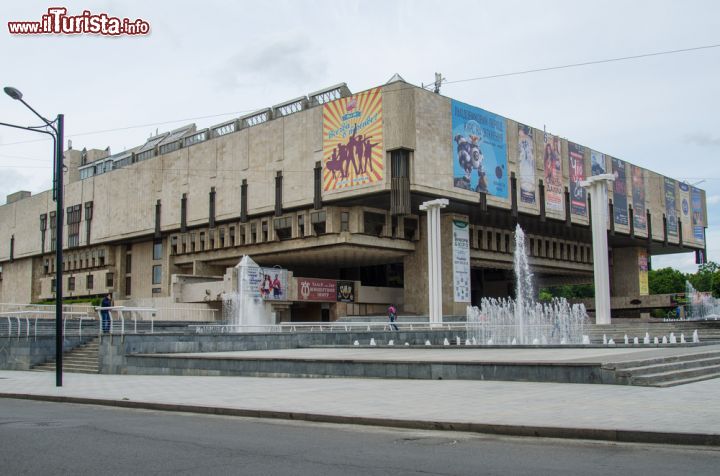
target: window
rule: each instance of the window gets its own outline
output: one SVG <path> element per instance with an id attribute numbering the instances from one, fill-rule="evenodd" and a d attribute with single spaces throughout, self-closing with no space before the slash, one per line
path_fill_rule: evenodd
<path id="1" fill-rule="evenodd" d="M 300 237 L 303 237 L 305 234 L 305 223 L 304 225 L 305 219 L 304 221 L 305 215 L 303 214 L 299 215 L 298 216 L 298 228 Z"/>
<path id="2" fill-rule="evenodd" d="M 85 219 L 86 227 L 85 225 L 86 241 L 86 245 L 90 245 L 91 233 L 91 223 L 93 215 L 93 203 L 93 201 L 85 202 Z"/>
<path id="3" fill-rule="evenodd" d="M 377 213 L 365 211 L 363 215 L 364 221 L 364 233 L 369 234 L 380 236 L 383 234 L 383 230 L 385 226 L 385 215 Z"/>
<path id="4" fill-rule="evenodd" d="M 56 224 L 57 226 L 56 217 L 56 212 L 50 212 L 50 224 L 49 222 L 51 234 L 50 240 L 50 247 L 51 251 L 55 251 L 56 249 Z"/>
<path id="5" fill-rule="evenodd" d="M 206 250 L 205 249 L 205 232 L 201 232 L 199 233 L 200 245 L 199 250 L 202 251 Z"/>
<path id="6" fill-rule="evenodd" d="M 161 284 L 162 282 L 162 266 L 160 265 L 154 265 L 152 269 L 152 284 Z"/>
<path id="7" fill-rule="evenodd" d="M 239 239 L 239 245 L 243 245 L 247 243 L 246 236 L 246 226 L 244 225 L 239 225 L 239 230 L 240 234 Z"/>
<path id="8" fill-rule="evenodd" d="M 112 288 L 114 285 L 114 274 L 111 272 L 107 272 L 105 276 L 106 280 L 106 284 L 105 282 L 107 288 Z"/>
<path id="9" fill-rule="evenodd" d="M 189 235 L 189 244 L 190 252 L 195 252 L 195 233 L 193 232 L 192 231 Z"/>
<path id="10" fill-rule="evenodd" d="M 182 235 L 180 239 L 181 243 L 181 247 L 182 253 L 186 253 L 187 251 L 187 245 L 186 241 L 187 237 L 186 235 Z"/>
<path id="11" fill-rule="evenodd" d="M 132 253 L 128 252 L 125 257 L 125 273 L 130 274 L 132 271 Z"/>
<path id="12" fill-rule="evenodd" d="M 212 230 L 210 230 L 208 234 L 209 236 L 209 249 L 211 250 L 215 249 L 215 232 Z"/>
<path id="13" fill-rule="evenodd" d="M 125 279 L 125 294 L 126 296 L 130 296 L 131 295 L 132 287 L 132 281 L 130 276 L 127 276 Z"/>
<path id="14" fill-rule="evenodd" d="M 68 280 L 68 290 L 70 291 L 74 291 L 75 289 L 75 277 L 69 277 Z"/>
<path id="15" fill-rule="evenodd" d="M 75 205 L 67 208 L 68 237 L 68 248 L 79 247 L 79 233 L 81 218 L 81 205 Z"/>
<path id="16" fill-rule="evenodd" d="M 54 293 L 56 292 L 56 281 L 53 277 L 53 279 L 51 279 L 51 292 Z"/>
<path id="17" fill-rule="evenodd" d="M 276 236 L 281 240 L 288 239 L 292 237 L 292 217 L 274 218 L 273 224 Z"/>
<path id="18" fill-rule="evenodd" d="M 160 294 L 162 292 L 161 288 L 152 288 L 152 294 Z"/>
<path id="19" fill-rule="evenodd" d="M 277 171 L 275 181 L 275 216 L 282 216 L 282 186 L 283 178 L 282 171 Z"/>
<path id="20" fill-rule="evenodd" d="M 187 194 L 183 192 L 181 200 L 181 232 L 185 232 L 187 228 Z"/>
<path id="21" fill-rule="evenodd" d="M 2 266 L 0 263 L 0 281 L 2 281 Z"/>
<path id="22" fill-rule="evenodd" d="M 415 240 L 417 239 L 416 235 L 418 227 L 418 221 L 413 218 L 404 218 L 404 235 L 405 239 L 411 240 Z"/>
<path id="23" fill-rule="evenodd" d="M 268 225 L 267 221 L 263 221 L 261 226 L 262 230 L 262 240 L 263 242 L 267 242 L 268 240 Z"/>
<path id="24" fill-rule="evenodd" d="M 257 241 L 257 227 L 256 223 L 252 223 L 251 226 L 251 233 L 250 235 L 251 243 L 256 243 Z"/>
<path id="25" fill-rule="evenodd" d="M 230 226 L 229 229 L 229 242 L 230 246 L 235 246 L 235 226 Z M 241 243 L 239 244 L 243 244 L 245 243 Z M 244 240 L 244 235 L 243 238 Z"/>
<path id="26" fill-rule="evenodd" d="M 50 260 L 45 258 L 43 267 L 44 273 L 45 275 L 49 274 L 50 270 Z"/>
<path id="27" fill-rule="evenodd" d="M 341 232 L 345 232 L 349 231 L 349 212 L 341 212 L 340 230 Z"/>
<path id="28" fill-rule="evenodd" d="M 177 236 L 173 236 L 171 239 L 171 253 L 172 255 L 176 255 L 178 252 L 178 238 Z"/>
<path id="29" fill-rule="evenodd" d="M 94 283 L 94 278 L 92 274 L 88 274 L 86 277 L 86 289 L 91 290 L 93 289 Z"/>
<path id="30" fill-rule="evenodd" d="M 153 260 L 161 260 L 162 258 L 163 253 L 162 248 L 162 241 L 155 241 L 153 245 Z"/>
<path id="31" fill-rule="evenodd" d="M 219 246 L 220 248 L 224 248 L 225 246 L 225 230 L 224 228 L 220 228 L 218 232 L 219 242 Z"/>
<path id="32" fill-rule="evenodd" d="M 311 224 L 316 235 L 321 235 L 326 233 L 326 213 L 323 209 L 322 211 L 312 212 L 311 215 Z"/>
<path id="33" fill-rule="evenodd" d="M 209 194 L 209 228 L 215 228 L 215 219 L 216 197 L 216 192 L 215 187 L 211 187 L 211 190 Z"/>
<path id="34" fill-rule="evenodd" d="M 99 266 L 101 267 L 105 266 L 105 250 L 103 249 L 99 249 L 98 252 Z"/>
<path id="35" fill-rule="evenodd" d="M 241 208 L 240 221 L 244 224 L 247 220 L 248 210 L 248 206 L 247 202 L 248 198 L 248 186 L 247 179 L 243 179 L 241 186 Z"/>
<path id="36" fill-rule="evenodd" d="M 47 214 L 41 214 L 40 216 L 40 220 L 41 242 L 41 253 L 44 252 L 44 248 L 45 240 L 47 225 Z"/>

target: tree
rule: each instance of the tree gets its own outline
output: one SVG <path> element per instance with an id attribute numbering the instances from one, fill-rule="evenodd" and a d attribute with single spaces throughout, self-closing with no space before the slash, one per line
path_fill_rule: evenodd
<path id="1" fill-rule="evenodd" d="M 663 268 L 661 269 L 649 271 L 649 282 L 650 294 L 661 294 L 684 293 L 686 289 L 686 282 L 687 278 L 685 274 L 680 271 L 673 268 Z"/>
<path id="2" fill-rule="evenodd" d="M 699 266 L 698 271 L 694 274 L 688 276 L 688 279 L 692 285 L 696 290 L 706 292 L 711 290 L 715 297 L 720 297 L 720 264 L 713 262 L 709 262 Z"/>

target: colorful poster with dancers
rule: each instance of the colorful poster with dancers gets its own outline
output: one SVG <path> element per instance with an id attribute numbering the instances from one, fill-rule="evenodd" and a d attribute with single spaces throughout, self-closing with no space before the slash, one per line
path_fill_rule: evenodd
<path id="1" fill-rule="evenodd" d="M 323 105 L 323 192 L 333 192 L 356 187 L 373 185 L 383 181 L 384 175 L 384 156 L 382 102 L 382 88 L 375 88 L 365 92 L 336 100 Z"/>
<path id="2" fill-rule="evenodd" d="M 568 141 L 569 161 L 570 196 L 571 204 L 571 213 L 580 216 L 587 216 L 587 208 L 586 189 L 578 184 L 585 179 L 584 147 Z"/>
<path id="3" fill-rule="evenodd" d="M 479 108 L 453 100 L 451 104 L 452 113 L 453 167 L 453 181 L 454 187 L 479 192 L 506 199 L 508 198 L 508 180 L 506 134 L 506 126 L 504 118 Z"/>
<path id="4" fill-rule="evenodd" d="M 560 137 L 545 133 L 544 152 L 545 200 L 546 211 L 553 212 L 557 215 L 564 215 L 564 192 L 562 170 L 561 145 Z"/>

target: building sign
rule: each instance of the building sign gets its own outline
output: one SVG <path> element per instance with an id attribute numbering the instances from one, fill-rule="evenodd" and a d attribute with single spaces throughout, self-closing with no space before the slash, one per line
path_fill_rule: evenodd
<path id="1" fill-rule="evenodd" d="M 646 194 L 645 182 L 643 169 L 634 165 L 631 165 L 631 178 L 632 188 L 633 210 L 633 223 L 635 231 L 641 231 L 645 232 L 647 229 L 647 220 L 645 202 L 646 198 L 645 194 Z"/>
<path id="2" fill-rule="evenodd" d="M 355 300 L 355 292 L 354 281 L 337 281 L 336 286 L 336 300 L 339 302 L 353 303 Z"/>
<path id="3" fill-rule="evenodd" d="M 587 210 L 586 189 L 578 184 L 585 180 L 584 147 L 568 141 L 569 159 L 570 198 L 571 202 L 571 213 L 580 216 L 587 216 Z"/>
<path id="4" fill-rule="evenodd" d="M 451 105 L 452 113 L 453 167 L 453 182 L 455 187 L 478 192 L 482 192 L 501 198 L 508 199 L 508 181 L 505 118 L 476 107 L 452 100 Z"/>
<path id="5" fill-rule="evenodd" d="M 534 153 L 533 130 L 529 126 L 518 124 L 518 155 L 517 159 L 520 187 L 520 202 L 530 205 L 536 205 L 536 186 L 535 173 L 536 167 Z"/>
<path id="6" fill-rule="evenodd" d="M 676 192 L 675 180 L 664 177 L 664 189 L 666 213 L 667 233 L 670 236 L 678 236 L 678 224 Z"/>
<path id="7" fill-rule="evenodd" d="M 564 192 L 562 170 L 561 145 L 559 137 L 549 134 L 545 134 L 544 162 L 545 174 L 545 202 L 546 210 L 560 214 L 564 213 Z"/>
<path id="8" fill-rule="evenodd" d="M 260 283 L 258 287 L 260 296 L 261 297 L 266 300 L 270 300 L 285 301 L 289 300 L 287 293 L 287 270 L 279 268 L 256 268 L 259 272 L 259 276 L 255 279 Z"/>
<path id="9" fill-rule="evenodd" d="M 471 302 L 470 264 L 469 227 L 467 222 L 453 220 L 453 276 L 454 298 L 454 302 Z"/>
<path id="10" fill-rule="evenodd" d="M 638 255 L 639 282 L 639 295 L 644 296 L 649 295 L 648 267 L 648 257 L 646 249 L 640 249 Z"/>
<path id="11" fill-rule="evenodd" d="M 337 289 L 335 280 L 310 278 L 297 278 L 297 296 L 299 301 L 311 301 L 332 302 L 336 302 L 337 298 Z"/>
<path id="12" fill-rule="evenodd" d="M 605 155 L 596 151 L 591 150 L 591 175 L 593 176 L 605 174 L 607 169 L 606 168 Z"/>
<path id="13" fill-rule="evenodd" d="M 691 200 L 692 214 L 691 219 L 694 239 L 702 244 L 704 241 L 704 216 L 702 204 L 702 197 L 700 189 L 691 186 Z"/>
<path id="14" fill-rule="evenodd" d="M 612 172 L 615 177 L 613 184 L 613 200 L 614 220 L 615 224 L 629 226 L 628 211 L 627 190 L 627 186 L 625 162 L 619 159 L 612 158 Z"/>
<path id="15" fill-rule="evenodd" d="M 382 99 L 382 88 L 376 88 L 368 91 L 327 103 L 323 105 L 323 191 L 330 192 L 355 187 L 375 184 L 382 181 L 384 176 L 384 157 Z"/>

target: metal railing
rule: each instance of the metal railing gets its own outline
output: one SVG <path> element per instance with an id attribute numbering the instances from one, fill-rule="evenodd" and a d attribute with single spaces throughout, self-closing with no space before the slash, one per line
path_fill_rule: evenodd
<path id="1" fill-rule="evenodd" d="M 392 323 L 386 322 L 286 322 L 277 324 L 255 325 L 218 324 L 206 325 L 189 325 L 196 333 L 211 334 L 249 333 L 254 332 L 262 333 L 285 332 L 337 332 L 360 331 L 393 331 Z M 434 323 L 424 322 L 397 322 L 393 323 L 399 331 L 446 330 L 456 330 L 465 331 L 465 323 L 461 322 Z"/>

